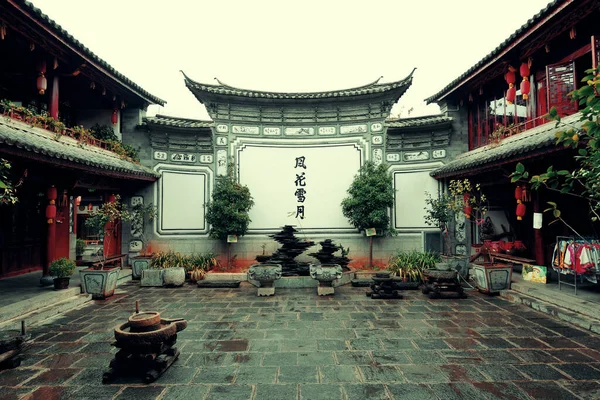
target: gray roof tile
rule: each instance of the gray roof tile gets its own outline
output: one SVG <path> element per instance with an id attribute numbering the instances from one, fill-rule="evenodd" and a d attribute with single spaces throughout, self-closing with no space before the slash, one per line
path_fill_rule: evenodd
<path id="1" fill-rule="evenodd" d="M 157 125 L 173 127 L 182 128 L 210 128 L 215 122 L 211 121 L 191 119 L 161 115 L 156 115 L 153 117 L 148 117 L 143 120 L 149 125 Z"/>
<path id="2" fill-rule="evenodd" d="M 358 87 L 347 89 L 317 92 L 297 92 L 291 93 L 258 91 L 238 88 L 227 85 L 217 79 L 218 85 L 206 84 L 194 81 L 182 72 L 184 76 L 186 85 L 193 93 L 201 92 L 220 95 L 257 98 L 274 99 L 289 99 L 293 100 L 304 99 L 324 99 L 340 97 L 348 97 L 382 93 L 394 90 L 401 90 L 405 91 L 411 85 L 414 69 L 407 77 L 401 80 L 394 82 L 379 84 L 379 79 L 366 85 Z"/>
<path id="3" fill-rule="evenodd" d="M 54 139 L 54 134 L 48 131 L 30 126 L 24 123 L 7 118 L 0 118 L 0 145 L 11 146 L 41 155 L 48 158 L 70 163 L 74 169 L 83 166 L 100 170 L 98 174 L 109 175 L 130 175 L 132 179 L 154 180 L 159 177 L 157 173 L 146 167 L 120 158 L 115 153 L 93 146 L 81 145 L 73 138 L 62 136 L 58 141 Z"/>
<path id="4" fill-rule="evenodd" d="M 503 139 L 499 144 L 484 146 L 462 154 L 452 161 L 437 169 L 431 172 L 431 176 L 438 178 L 455 176 L 466 170 L 484 167 L 496 163 L 502 163 L 515 161 L 524 155 L 556 146 L 556 133 L 566 129 L 564 125 L 556 126 L 556 122 L 552 121 L 545 124 L 528 130 L 522 133 Z M 561 122 L 577 127 L 581 127 L 582 123 L 580 120 L 582 114 L 579 113 L 563 118 Z"/>
<path id="5" fill-rule="evenodd" d="M 394 119 L 387 120 L 386 123 L 390 128 L 408 128 L 428 126 L 437 125 L 448 125 L 452 122 L 452 118 L 441 114 L 433 115 L 408 118 Z"/>

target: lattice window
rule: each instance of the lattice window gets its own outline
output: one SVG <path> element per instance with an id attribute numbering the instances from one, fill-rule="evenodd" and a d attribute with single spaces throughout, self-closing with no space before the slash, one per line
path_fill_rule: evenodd
<path id="1" fill-rule="evenodd" d="M 573 61 L 569 61 L 569 62 L 551 65 L 547 66 L 548 100 L 549 107 L 556 107 L 557 111 L 560 116 L 565 116 L 573 114 L 578 111 L 578 105 L 568 97 L 568 93 L 572 92 L 575 88 L 575 66 Z"/>

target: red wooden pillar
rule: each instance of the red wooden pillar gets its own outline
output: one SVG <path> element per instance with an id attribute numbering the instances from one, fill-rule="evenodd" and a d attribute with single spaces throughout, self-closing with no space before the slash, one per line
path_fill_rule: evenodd
<path id="1" fill-rule="evenodd" d="M 52 118 L 58 120 L 59 116 L 59 76 L 54 76 L 52 83 L 51 91 L 50 96 L 49 113 Z"/>
<path id="2" fill-rule="evenodd" d="M 53 185 L 48 188 L 47 194 L 48 204 L 46 207 L 46 217 L 48 226 L 47 237 L 47 253 L 46 262 L 43 266 L 43 274 L 41 282 L 44 285 L 52 283 L 52 279 L 49 279 L 49 266 L 51 262 L 55 260 L 56 256 L 56 207 L 57 191 L 56 187 Z"/>
<path id="3" fill-rule="evenodd" d="M 544 247 L 542 233 L 541 229 L 534 229 L 534 237 L 535 253 L 535 257 L 537 265 L 544 266 Z M 538 192 L 535 192 L 533 200 L 533 213 L 540 213 L 539 194 Z"/>

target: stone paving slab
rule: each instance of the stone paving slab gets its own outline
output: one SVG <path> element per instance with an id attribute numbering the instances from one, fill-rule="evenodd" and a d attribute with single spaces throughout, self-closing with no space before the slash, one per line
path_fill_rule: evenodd
<path id="1" fill-rule="evenodd" d="M 365 288 L 339 287 L 334 296 L 319 299 L 313 289 L 277 289 L 275 297 L 257 298 L 256 289 L 245 283 L 238 289 L 202 289 L 189 285 L 179 288 L 142 288 L 132 283 L 122 287 L 122 293 L 102 301 L 95 301 L 31 328 L 34 341 L 22 366 L 12 370 L 0 371 L 0 399 L 192 399 L 344 399 L 466 399 L 597 398 L 600 394 L 600 336 L 521 305 L 512 304 L 501 298 L 469 292 L 469 298 L 431 300 L 416 291 L 406 291 L 404 300 L 373 300 L 365 296 Z M 135 377 L 118 378 L 113 384 L 103 385 L 100 378 L 114 355 L 112 329 L 132 313 L 137 299 L 143 310 L 158 311 L 166 318 L 184 317 L 189 327 L 177 336 L 181 356 L 160 379 L 148 386 Z"/>

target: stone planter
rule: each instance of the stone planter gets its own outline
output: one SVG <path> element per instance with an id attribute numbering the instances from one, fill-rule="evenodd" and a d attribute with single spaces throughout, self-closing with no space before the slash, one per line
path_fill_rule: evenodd
<path id="1" fill-rule="evenodd" d="M 120 266 L 115 268 L 105 268 L 101 270 L 97 270 L 89 268 L 80 271 L 80 276 L 83 293 L 91 294 L 93 299 L 103 299 L 112 296 L 115 290 L 120 270 Z"/>
<path id="2" fill-rule="evenodd" d="M 163 280 L 165 285 L 171 287 L 178 287 L 183 285 L 185 281 L 185 269 L 182 267 L 178 267 L 176 268 L 168 268 L 164 269 Z"/>
<path id="3" fill-rule="evenodd" d="M 325 264 L 315 265 L 311 264 L 309 268 L 310 276 L 314 279 L 318 280 L 319 284 L 317 291 L 319 296 L 329 295 L 333 295 L 334 291 L 333 282 L 336 280 L 341 278 L 343 272 L 341 266 L 336 264 Z"/>
<path id="4" fill-rule="evenodd" d="M 486 263 L 482 264 L 471 264 L 473 271 L 473 277 L 478 290 L 483 293 L 492 294 L 498 293 L 501 291 L 510 289 L 512 274 L 512 266 L 505 264 L 497 264 Z"/>
<path id="5" fill-rule="evenodd" d="M 142 270 L 140 285 L 142 287 L 161 287 L 165 284 L 163 278 L 164 270 L 162 269 L 157 269 L 149 268 L 151 269 Z"/>
<path id="6" fill-rule="evenodd" d="M 257 288 L 257 296 L 271 296 L 275 294 L 274 281 L 280 279 L 282 275 L 282 266 L 278 264 L 258 264 L 250 267 L 247 275 L 249 281 L 256 281 L 260 283 L 260 287 Z"/>
<path id="7" fill-rule="evenodd" d="M 142 275 L 142 271 L 150 268 L 151 256 L 137 256 L 132 259 L 132 280 L 140 280 Z"/>

